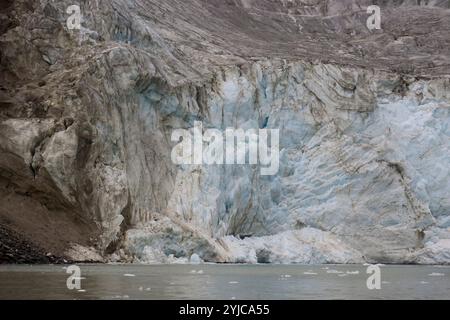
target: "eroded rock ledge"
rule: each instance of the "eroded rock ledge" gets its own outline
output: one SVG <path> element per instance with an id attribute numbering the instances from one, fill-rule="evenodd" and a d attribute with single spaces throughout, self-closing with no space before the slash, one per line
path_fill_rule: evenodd
<path id="1" fill-rule="evenodd" d="M 383 30 L 371 32 L 365 28 L 365 1 L 317 1 L 306 4 L 299 1 L 125 1 L 84 1 L 81 5 L 83 16 L 82 30 L 68 31 L 65 22 L 70 1 L 21 1 L 8 2 L 0 8 L 1 87 L 0 92 L 0 225 L 7 225 L 56 255 L 91 260 L 149 262 L 187 262 L 192 257 L 214 262 L 307 263 L 450 263 L 450 69 L 450 13 L 447 2 L 434 1 L 431 6 L 417 6 L 415 1 L 382 1 Z M 199 119 L 209 128 L 279 128 L 281 132 L 281 166 L 277 177 L 263 177 L 251 166 L 174 166 L 170 159 L 170 136 L 174 128 L 190 128 Z"/>

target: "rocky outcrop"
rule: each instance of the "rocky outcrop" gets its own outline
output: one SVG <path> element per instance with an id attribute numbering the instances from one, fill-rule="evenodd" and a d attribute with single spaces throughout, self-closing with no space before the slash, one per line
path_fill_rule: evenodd
<path id="1" fill-rule="evenodd" d="M 368 1 L 215 1 L 211 0 L 169 1 L 134 0 L 92 1 L 81 2 L 82 22 L 80 30 L 68 30 L 66 25 L 68 1 L 15 1 L 1 7 L 0 176 L 0 222 L 55 254 L 78 260 L 101 256 L 108 261 L 187 262 L 193 254 L 206 261 L 264 263 L 356 263 L 364 261 L 390 263 L 450 263 L 450 211 L 450 72 L 450 14 L 447 1 L 435 1 L 426 6 L 417 6 L 415 1 L 382 1 L 382 30 L 369 31 L 366 27 Z M 173 129 L 192 128 L 199 119 L 206 128 L 224 129 L 228 127 L 280 129 L 280 170 L 276 176 L 262 176 L 257 167 L 244 165 L 228 166 L 173 165 L 171 158 Z"/>

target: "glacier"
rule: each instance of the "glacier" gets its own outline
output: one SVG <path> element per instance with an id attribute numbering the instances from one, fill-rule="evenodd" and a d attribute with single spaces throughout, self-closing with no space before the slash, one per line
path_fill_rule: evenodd
<path id="1" fill-rule="evenodd" d="M 66 29 L 68 0 L 53 2 L 16 0 L 1 8 L 0 22 L 1 73 L 0 112 L 0 225 L 11 229 L 49 253 L 77 261 L 156 263 L 298 263 L 302 264 L 349 263 L 450 264 L 450 138 L 450 12 L 445 2 L 438 1 L 419 6 L 415 1 L 383 1 L 383 30 L 367 31 L 365 8 L 371 1 L 315 1 L 311 4 L 284 1 L 152 0 L 84 1 L 80 8 L 83 15 L 81 31 Z M 280 160 L 278 174 L 264 177 L 256 165 L 192 165 L 172 163 L 171 152 L 176 143 L 170 140 L 174 130 L 189 130 L 199 120 L 206 129 L 224 130 L 228 128 L 280 130 Z"/>

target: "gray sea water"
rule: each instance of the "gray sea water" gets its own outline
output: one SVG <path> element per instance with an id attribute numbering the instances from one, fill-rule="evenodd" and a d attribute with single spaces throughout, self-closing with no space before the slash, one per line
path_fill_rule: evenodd
<path id="1" fill-rule="evenodd" d="M 381 289 L 369 290 L 367 286 L 367 266 L 355 265 L 324 265 L 314 266 L 292 265 L 223 265 L 203 264 L 194 265 L 79 265 L 81 273 L 81 289 L 69 290 L 67 286 L 67 266 L 53 265 L 14 266 L 10 265 L 0 266 L 0 299 L 208 299 L 221 299 L 225 300 L 240 299 L 296 299 L 450 299 L 450 266 L 380 266 L 381 276 Z"/>

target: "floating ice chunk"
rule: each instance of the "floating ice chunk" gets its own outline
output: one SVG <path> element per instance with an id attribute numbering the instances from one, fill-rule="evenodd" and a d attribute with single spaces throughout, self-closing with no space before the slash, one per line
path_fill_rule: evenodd
<path id="1" fill-rule="evenodd" d="M 230 281 L 229 284 L 237 284 L 240 282 L 236 281 Z"/>
<path id="2" fill-rule="evenodd" d="M 444 276 L 446 275 L 442 273 L 438 273 L 434 272 L 428 275 L 429 276 Z"/>
<path id="3" fill-rule="evenodd" d="M 133 274 L 125 274 L 122 276 L 129 277 L 135 277 L 135 275 Z"/>
<path id="4" fill-rule="evenodd" d="M 331 269 L 332 270 L 327 270 L 327 273 L 330 274 L 342 274 L 343 272 L 337 270 Z"/>
<path id="5" fill-rule="evenodd" d="M 281 278 L 291 278 L 291 275 L 285 274 L 287 275 L 281 275 Z"/>
<path id="6" fill-rule="evenodd" d="M 305 275 L 316 275 L 318 274 L 312 271 L 308 271 L 303 273 Z"/>
<path id="7" fill-rule="evenodd" d="M 346 271 L 346 274 L 351 275 L 358 275 L 359 273 L 359 271 Z"/>
<path id="8" fill-rule="evenodd" d="M 429 284 L 429 282 L 423 281 L 421 281 L 420 284 Z"/>

